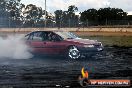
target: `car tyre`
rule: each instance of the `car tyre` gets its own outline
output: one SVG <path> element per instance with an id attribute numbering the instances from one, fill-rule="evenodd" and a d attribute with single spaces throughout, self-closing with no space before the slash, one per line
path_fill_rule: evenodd
<path id="1" fill-rule="evenodd" d="M 68 49 L 67 56 L 65 56 L 69 59 L 78 59 L 80 56 L 80 52 L 76 46 L 70 46 Z"/>

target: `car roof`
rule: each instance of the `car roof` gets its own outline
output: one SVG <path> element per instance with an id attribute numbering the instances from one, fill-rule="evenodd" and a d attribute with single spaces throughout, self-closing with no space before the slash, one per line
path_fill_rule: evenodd
<path id="1" fill-rule="evenodd" d="M 66 32 L 66 30 L 34 30 L 36 31 L 32 31 L 28 33 L 27 34 L 27 35 L 35 32 Z"/>

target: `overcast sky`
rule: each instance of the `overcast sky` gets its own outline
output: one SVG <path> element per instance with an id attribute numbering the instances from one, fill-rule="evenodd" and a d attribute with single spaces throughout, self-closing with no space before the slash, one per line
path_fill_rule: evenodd
<path id="1" fill-rule="evenodd" d="M 116 8 L 120 8 L 127 12 L 129 13 L 127 14 L 132 14 L 132 0 L 47 0 L 47 10 L 52 13 L 54 13 L 55 10 L 61 10 L 59 9 L 63 10 L 67 10 L 68 6 L 73 5 L 77 6 L 79 10 L 79 12 L 81 12 L 88 9 L 93 8 L 97 9 L 107 7 Z M 26 5 L 29 4 L 33 4 L 39 7 L 42 7 L 44 9 L 45 0 L 21 0 L 22 3 Z"/>

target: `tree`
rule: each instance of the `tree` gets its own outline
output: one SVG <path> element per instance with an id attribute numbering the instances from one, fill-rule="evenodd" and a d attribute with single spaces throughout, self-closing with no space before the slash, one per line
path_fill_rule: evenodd
<path id="1" fill-rule="evenodd" d="M 41 7 L 37 7 L 36 5 L 30 4 L 26 6 L 23 12 L 23 14 L 25 18 L 25 22 L 23 23 L 30 25 L 31 26 L 35 26 L 35 25 L 40 18 L 42 17 L 43 13 L 43 11 Z"/>
<path id="2" fill-rule="evenodd" d="M 6 1 L 4 0 L 0 0 L 0 12 L 5 12 L 6 10 Z"/>
<path id="3" fill-rule="evenodd" d="M 99 12 L 95 9 L 88 9 L 88 10 L 81 13 L 81 18 L 80 16 L 81 21 L 83 21 L 85 26 L 86 24 L 87 26 L 90 25 L 97 25 L 98 19 L 98 13 L 96 12 Z"/>
<path id="4" fill-rule="evenodd" d="M 87 23 L 90 25 L 107 25 L 110 24 L 108 25 L 117 24 L 113 22 L 113 20 L 117 21 L 126 20 L 127 16 L 127 15 L 128 14 L 121 9 L 117 8 L 113 8 L 107 7 L 109 8 L 100 8 L 99 10 L 93 9 L 89 9 L 81 13 L 81 17 L 80 18 L 81 20 L 84 24 L 85 27 Z"/>
<path id="5" fill-rule="evenodd" d="M 74 15 L 77 10 L 78 12 L 78 8 L 74 5 L 72 5 L 68 7 L 68 13 L 72 15 L 73 13 Z"/>
<path id="6" fill-rule="evenodd" d="M 98 17 L 100 24 L 101 25 L 107 25 L 109 20 L 110 23 L 110 21 L 115 20 L 119 20 L 117 21 L 122 20 L 124 20 L 126 17 L 127 15 L 128 14 L 121 9 L 117 8 L 113 8 L 107 7 L 109 8 L 100 8 L 98 11 L 98 15 L 99 19 Z"/>
<path id="7" fill-rule="evenodd" d="M 57 10 L 53 13 L 55 13 L 56 22 L 56 26 L 59 27 L 72 27 L 78 24 L 78 21 L 79 19 L 77 15 L 75 15 L 75 12 L 79 10 L 78 9 L 75 5 L 70 5 L 72 6 L 69 6 L 67 11 Z"/>
<path id="8" fill-rule="evenodd" d="M 63 11 L 61 10 L 57 10 L 53 13 L 55 13 L 55 18 L 57 27 L 61 27 L 62 18 L 63 14 Z"/>
<path id="9" fill-rule="evenodd" d="M 72 5 L 68 7 L 68 15 L 67 13 L 69 20 L 68 18 L 69 22 L 68 20 L 69 26 L 70 27 L 75 26 L 75 25 L 77 21 L 75 20 L 77 20 L 75 14 L 76 11 L 78 11 L 78 8 L 74 5 Z"/>
<path id="10" fill-rule="evenodd" d="M 1 18 L 3 16 L 3 20 L 6 21 L 4 19 L 8 19 L 8 22 L 5 22 L 10 24 L 7 26 L 12 27 L 16 27 L 14 26 L 19 25 L 20 19 L 21 18 L 20 15 L 20 9 L 21 5 L 20 0 L 0 0 L 0 6 Z"/>

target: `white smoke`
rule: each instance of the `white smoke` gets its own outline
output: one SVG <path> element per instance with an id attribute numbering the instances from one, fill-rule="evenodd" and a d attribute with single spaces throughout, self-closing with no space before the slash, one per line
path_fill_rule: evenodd
<path id="1" fill-rule="evenodd" d="M 6 58 L 21 59 L 27 59 L 32 57 L 33 55 L 28 51 L 31 51 L 31 48 L 28 46 L 26 44 L 22 38 L 22 36 L 9 36 L 6 38 L 0 37 L 0 58 Z"/>

